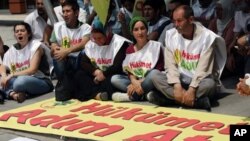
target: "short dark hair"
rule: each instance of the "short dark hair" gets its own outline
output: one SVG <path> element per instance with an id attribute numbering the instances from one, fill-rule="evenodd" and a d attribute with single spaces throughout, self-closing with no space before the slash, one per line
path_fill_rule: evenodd
<path id="1" fill-rule="evenodd" d="M 128 2 L 135 3 L 135 0 L 121 0 L 122 5 L 123 4 L 127 1 Z"/>
<path id="2" fill-rule="evenodd" d="M 143 7 L 145 7 L 147 5 L 151 6 L 154 10 L 155 11 L 159 10 L 159 4 L 158 0 L 147 0 L 143 3 Z"/>
<path id="3" fill-rule="evenodd" d="M 30 34 L 29 38 L 28 36 L 28 41 L 30 41 L 33 37 L 31 26 L 27 23 L 25 22 L 22 22 L 15 24 L 13 29 L 15 33 L 16 26 L 23 25 L 27 31 L 28 34 Z"/>
<path id="4" fill-rule="evenodd" d="M 65 1 L 62 5 L 62 7 L 67 6 L 71 6 L 74 12 L 75 11 L 79 11 L 79 6 L 76 0 L 65 0 Z"/>
<path id="5" fill-rule="evenodd" d="M 174 12 L 180 9 L 183 9 L 184 11 L 184 18 L 188 19 L 189 17 L 194 16 L 194 14 L 193 10 L 190 6 L 186 5 L 181 5 L 177 7 L 174 11 Z"/>

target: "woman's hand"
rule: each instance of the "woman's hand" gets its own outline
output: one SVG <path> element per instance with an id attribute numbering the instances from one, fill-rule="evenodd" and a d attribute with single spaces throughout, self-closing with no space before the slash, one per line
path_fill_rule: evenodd
<path id="1" fill-rule="evenodd" d="M 144 92 L 143 88 L 141 86 L 142 81 L 143 83 L 143 79 L 138 80 L 134 79 L 135 80 L 131 81 L 133 86 L 134 86 L 135 90 L 138 95 L 142 95 Z"/>
<path id="2" fill-rule="evenodd" d="M 11 74 L 7 76 L 4 76 L 0 79 L 2 79 L 1 82 L 1 86 L 4 88 L 2 89 L 6 89 L 9 81 L 13 76 L 13 74 Z"/>

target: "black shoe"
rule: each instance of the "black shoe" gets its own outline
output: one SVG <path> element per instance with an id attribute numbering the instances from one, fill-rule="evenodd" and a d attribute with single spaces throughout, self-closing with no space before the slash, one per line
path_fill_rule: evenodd
<path id="1" fill-rule="evenodd" d="M 149 102 L 155 104 L 155 105 L 164 106 L 174 105 L 176 103 L 172 100 L 167 99 L 164 95 L 163 95 L 155 91 L 149 91 L 151 92 L 147 93 L 146 98 Z"/>
<path id="2" fill-rule="evenodd" d="M 1 92 L 0 94 L 0 104 L 4 104 L 4 98 Z"/>
<path id="3" fill-rule="evenodd" d="M 108 97 L 108 93 L 106 92 L 102 92 L 99 94 L 101 101 L 108 101 L 109 100 Z"/>
<path id="4" fill-rule="evenodd" d="M 194 104 L 194 108 L 200 109 L 204 109 L 210 112 L 211 110 L 211 105 L 208 97 L 204 97 L 197 99 Z"/>

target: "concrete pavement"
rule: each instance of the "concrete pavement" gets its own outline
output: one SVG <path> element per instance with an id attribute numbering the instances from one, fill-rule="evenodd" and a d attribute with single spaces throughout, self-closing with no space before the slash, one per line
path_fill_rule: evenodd
<path id="1" fill-rule="evenodd" d="M 219 94 L 218 97 L 218 101 L 213 104 L 212 113 L 215 113 L 228 115 L 243 116 L 250 117 L 250 111 L 249 113 L 250 105 L 250 97 L 245 97 L 238 95 L 236 91 L 235 90 L 235 86 L 238 81 L 237 77 L 232 76 L 232 77 L 223 80 L 223 84 L 225 85 L 224 93 Z M 1 10 L 0 12 L 0 34 L 3 40 L 6 45 L 11 46 L 15 41 L 13 33 L 13 23 L 20 21 L 22 21 L 27 14 L 17 15 L 12 15 L 8 14 L 2 15 Z M 39 134 L 19 131 L 6 129 L 0 129 L 0 140 L 2 141 L 6 141 L 19 137 L 26 137 L 37 140 L 44 141 L 53 141 L 68 140 L 66 139 L 60 139 L 61 137 L 60 136 L 52 135 Z M 31 104 L 40 101 L 50 98 L 54 97 L 54 92 L 52 92 L 41 96 L 26 100 L 24 103 L 19 104 L 14 101 L 6 101 L 4 105 L 0 105 L 0 112 Z M 140 102 L 139 104 L 151 105 L 150 103 L 146 102 Z"/>

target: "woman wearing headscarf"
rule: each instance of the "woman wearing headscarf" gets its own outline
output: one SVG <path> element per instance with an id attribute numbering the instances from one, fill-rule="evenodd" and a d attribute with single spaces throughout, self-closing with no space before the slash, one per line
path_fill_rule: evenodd
<path id="1" fill-rule="evenodd" d="M 86 43 L 83 55 L 81 61 L 81 70 L 77 71 L 74 77 L 74 84 L 73 88 L 74 92 L 74 96 L 71 98 L 75 98 L 81 101 L 92 99 L 100 100 L 105 101 L 111 99 L 111 94 L 113 93 L 113 89 L 112 85 L 110 81 L 112 76 L 115 74 L 122 74 L 122 62 L 125 57 L 125 51 L 129 45 L 130 41 L 123 37 L 116 34 L 112 36 L 111 40 L 109 40 L 104 31 L 102 23 L 95 21 L 92 27 L 91 36 L 91 40 Z"/>
<path id="2" fill-rule="evenodd" d="M 234 23 L 234 15 L 235 9 L 233 4 L 233 0 L 219 0 L 216 4 L 216 13 L 217 17 L 212 20 L 209 25 L 209 29 L 224 38 L 226 44 L 228 56 L 227 64 L 223 72 L 223 76 L 229 75 L 234 70 L 230 70 L 228 66 L 229 61 L 230 63 L 230 58 L 233 57 L 233 58 L 236 57 L 236 54 L 232 54 L 234 53 L 230 51 L 229 47 L 234 37 L 234 31 L 233 33 Z"/>
<path id="3" fill-rule="evenodd" d="M 152 40 L 148 40 L 147 35 L 148 30 L 147 21 L 142 17 L 134 17 L 130 23 L 130 31 L 133 36 L 135 41 L 133 45 L 129 46 L 126 51 L 126 57 L 122 64 L 123 70 L 128 75 L 115 75 L 111 78 L 111 82 L 114 87 L 122 92 L 117 92 L 112 95 L 112 100 L 119 102 L 126 101 L 139 101 L 144 99 L 145 95 L 155 88 L 151 80 L 151 73 L 152 75 L 155 69 L 162 71 L 164 68 L 164 60 L 162 47 L 160 42 L 157 42 Z"/>

